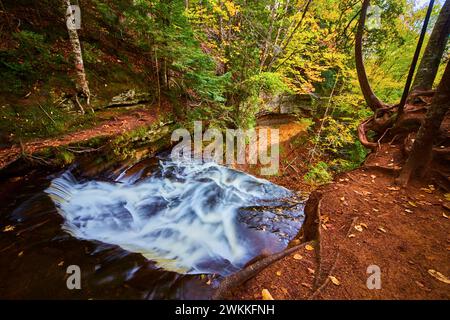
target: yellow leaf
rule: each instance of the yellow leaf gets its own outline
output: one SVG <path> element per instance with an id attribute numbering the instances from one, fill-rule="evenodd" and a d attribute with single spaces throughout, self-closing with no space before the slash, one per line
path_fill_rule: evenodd
<path id="1" fill-rule="evenodd" d="M 315 250 L 314 249 L 314 247 L 308 244 L 308 245 L 305 246 L 305 249 L 309 251 Z"/>
<path id="2" fill-rule="evenodd" d="M 276 274 L 277 276 L 281 276 L 282 274 L 282 272 L 281 271 L 277 271 Z"/>
<path id="3" fill-rule="evenodd" d="M 4 227 L 3 232 L 9 232 L 14 230 L 15 228 L 15 226 L 9 225 L 8 225 Z"/>
<path id="4" fill-rule="evenodd" d="M 445 195 L 444 193 L 444 198 L 448 201 L 450 201 L 450 193 L 446 193 Z"/>
<path id="5" fill-rule="evenodd" d="M 382 227 L 380 226 L 379 225 L 378 230 L 379 230 L 384 233 L 388 232 Z"/>
<path id="6" fill-rule="evenodd" d="M 408 201 L 408 204 L 414 207 L 417 207 L 416 203 L 412 202 L 413 201 Z"/>
<path id="7" fill-rule="evenodd" d="M 449 280 L 446 276 L 439 272 L 435 270 L 431 269 L 429 269 L 428 272 L 431 276 L 438 280 L 447 284 L 450 284 L 450 278 Z"/>
<path id="8" fill-rule="evenodd" d="M 340 281 L 335 277 L 330 275 L 329 278 L 333 284 L 337 286 L 340 285 Z"/>
<path id="9" fill-rule="evenodd" d="M 263 289 L 262 292 L 262 299 L 265 300 L 274 300 L 274 299 L 270 293 L 267 289 Z"/>
<path id="10" fill-rule="evenodd" d="M 299 254 L 294 254 L 293 259 L 297 260 L 301 260 L 303 257 Z"/>

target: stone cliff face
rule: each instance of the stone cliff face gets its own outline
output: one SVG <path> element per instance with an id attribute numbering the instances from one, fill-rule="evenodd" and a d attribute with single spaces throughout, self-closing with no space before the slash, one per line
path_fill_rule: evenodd
<path id="1" fill-rule="evenodd" d="M 262 103 L 261 110 L 258 115 L 261 116 L 269 113 L 292 114 L 298 114 L 311 111 L 313 105 L 317 99 L 317 97 L 311 94 L 289 94 L 286 93 L 273 96 L 269 96 L 265 95 L 261 96 Z"/>

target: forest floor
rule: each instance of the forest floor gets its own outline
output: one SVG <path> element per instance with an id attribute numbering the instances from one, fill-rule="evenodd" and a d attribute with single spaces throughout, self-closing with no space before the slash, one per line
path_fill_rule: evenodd
<path id="1" fill-rule="evenodd" d="M 377 153 L 369 156 L 362 167 L 335 177 L 334 182 L 315 188 L 304 181 L 303 176 L 308 169 L 308 151 L 312 147 L 305 142 L 307 124 L 282 118 L 279 124 L 264 124 L 259 126 L 280 129 L 280 170 L 278 175 L 267 178 L 273 182 L 299 192 L 312 191 L 307 207 L 313 208 L 318 218 L 308 224 L 309 232 L 315 234 L 315 239 L 303 244 L 299 250 L 277 261 L 243 284 L 229 292 L 228 298 L 243 299 L 262 299 L 262 289 L 268 289 L 274 299 L 450 299 L 450 239 L 449 202 L 439 184 L 432 181 L 414 181 L 406 188 L 400 188 L 394 184 L 394 175 L 388 171 L 377 169 L 376 165 L 395 167 L 403 161 L 402 153 L 393 146 L 383 145 Z M 29 154 L 50 147 L 61 146 L 102 136 L 114 136 L 152 123 L 157 117 L 157 111 L 153 109 L 136 108 L 126 113 L 106 109 L 99 117 L 102 121 L 96 126 L 56 138 L 29 141 L 20 146 L 0 150 L 0 168 L 25 153 Z M 368 267 L 375 265 L 380 268 L 381 289 L 368 289 L 366 283 L 369 276 Z M 239 169 L 258 175 L 258 167 L 245 167 Z"/>
<path id="2" fill-rule="evenodd" d="M 129 109 L 126 113 L 121 110 L 115 109 L 109 109 L 97 112 L 96 116 L 98 124 L 92 127 L 66 134 L 60 137 L 54 138 L 36 139 L 28 141 L 18 145 L 17 144 L 10 147 L 0 148 L 0 170 L 19 158 L 23 154 L 32 154 L 43 150 L 49 147 L 56 147 L 63 146 L 75 143 L 84 142 L 94 138 L 114 136 L 128 132 L 141 127 L 150 125 L 157 117 L 158 111 L 153 108 L 138 107 L 134 107 Z"/>
<path id="3" fill-rule="evenodd" d="M 435 181 L 414 181 L 406 188 L 399 188 L 394 182 L 394 175 L 387 170 L 375 166 L 395 167 L 403 161 L 402 153 L 395 146 L 383 145 L 378 152 L 369 156 L 362 167 L 335 177 L 334 182 L 320 187 L 311 194 L 306 210 L 316 214 L 305 228 L 315 235 L 312 240 L 303 244 L 300 249 L 270 265 L 254 277 L 230 292 L 228 298 L 241 299 L 262 299 L 262 290 L 267 289 L 274 299 L 450 299 L 450 239 L 449 202 Z M 290 147 L 292 139 L 283 139 L 284 152 L 293 158 L 294 171 L 288 166 L 281 166 L 281 175 L 268 179 L 297 191 L 304 190 L 305 186 L 295 181 L 297 175 L 295 171 L 304 170 L 304 165 L 298 160 L 306 157 L 305 150 L 296 151 Z M 381 289 L 368 289 L 367 280 L 372 273 L 368 273 L 368 267 L 374 265 L 380 268 Z M 281 137 L 284 126 L 279 126 Z"/>

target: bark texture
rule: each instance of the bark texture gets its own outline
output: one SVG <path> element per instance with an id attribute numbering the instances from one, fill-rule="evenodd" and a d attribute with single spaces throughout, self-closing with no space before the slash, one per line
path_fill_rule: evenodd
<path id="1" fill-rule="evenodd" d="M 387 106 L 377 98 L 372 89 L 369 83 L 366 72 L 363 60 L 362 46 L 363 34 L 365 23 L 367 11 L 368 7 L 370 3 L 370 0 L 364 0 L 361 11 L 356 35 L 355 44 L 355 59 L 358 78 L 364 98 L 369 108 L 374 111 L 383 108 Z"/>
<path id="2" fill-rule="evenodd" d="M 411 152 L 396 182 L 402 185 L 407 185 L 413 173 L 422 173 L 431 161 L 433 145 L 433 141 L 439 131 L 442 122 L 446 114 L 450 107 L 450 63 L 448 63 L 441 81 L 434 96 L 430 107 L 428 108 L 425 119 L 418 132 L 412 147 Z"/>
<path id="3" fill-rule="evenodd" d="M 69 39 L 71 44 L 72 50 L 74 56 L 74 60 L 76 76 L 76 83 L 78 92 L 83 94 L 85 96 L 88 106 L 90 103 L 90 92 L 88 82 L 86 76 L 82 54 L 82 52 L 77 30 L 75 29 L 68 28 Z M 70 0 L 64 0 L 65 10 L 71 6 Z"/>
<path id="4" fill-rule="evenodd" d="M 450 0 L 446 0 L 440 12 L 437 20 L 432 32 L 429 40 L 418 68 L 417 73 L 412 86 L 412 91 L 424 91 L 431 90 L 447 43 L 450 31 Z"/>

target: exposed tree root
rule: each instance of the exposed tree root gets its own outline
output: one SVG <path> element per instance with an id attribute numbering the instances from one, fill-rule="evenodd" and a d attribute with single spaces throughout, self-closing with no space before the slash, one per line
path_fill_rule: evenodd
<path id="1" fill-rule="evenodd" d="M 256 262 L 248 266 L 242 270 L 234 274 L 227 277 L 223 280 L 214 294 L 212 298 L 214 300 L 220 300 L 227 296 L 231 289 L 240 285 L 255 276 L 264 269 L 272 264 L 277 261 L 301 248 L 304 245 L 302 244 L 287 249 L 278 253 L 271 255 Z"/>
<path id="2" fill-rule="evenodd" d="M 232 289 L 242 284 L 260 273 L 261 271 L 277 261 L 303 247 L 306 242 L 313 241 L 317 241 L 319 244 L 317 250 L 317 256 L 320 256 L 320 230 L 319 226 L 320 218 L 320 206 L 322 195 L 320 192 L 313 192 L 310 196 L 305 207 L 305 215 L 306 217 L 301 229 L 295 239 L 303 239 L 303 243 L 295 246 L 289 247 L 283 251 L 263 258 L 253 263 L 234 274 L 229 276 L 223 280 L 211 299 L 218 300 L 225 298 Z"/>
<path id="3" fill-rule="evenodd" d="M 308 300 L 311 300 L 317 297 L 321 292 L 328 284 L 330 280 L 330 276 L 333 274 L 337 264 L 337 262 L 340 256 L 340 248 L 338 248 L 333 264 L 326 276 L 325 280 L 323 282 L 320 286 L 317 286 L 317 288 L 308 298 Z M 317 284 L 320 280 L 322 274 L 321 270 L 322 263 L 321 265 L 320 252 L 319 255 L 319 270 L 318 275 L 315 282 Z M 357 217 L 354 217 L 347 231 L 346 236 L 347 238 L 350 233 L 351 229 L 352 231 L 353 226 L 357 219 Z"/>

